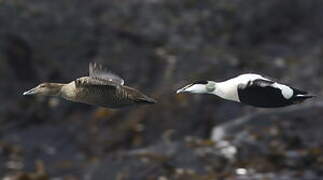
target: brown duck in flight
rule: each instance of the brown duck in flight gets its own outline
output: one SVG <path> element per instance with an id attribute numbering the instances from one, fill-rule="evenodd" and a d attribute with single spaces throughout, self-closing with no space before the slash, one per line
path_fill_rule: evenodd
<path id="1" fill-rule="evenodd" d="M 43 83 L 34 88 L 27 91 L 22 94 L 25 95 L 33 95 L 54 96 L 61 97 L 71 101 L 112 108 L 119 108 L 131 105 L 148 104 L 155 104 L 156 100 L 153 99 L 142 93 L 138 90 L 124 85 L 124 80 L 115 74 L 112 73 L 103 68 L 103 66 L 95 63 L 89 63 L 89 76 L 81 77 L 67 84 L 55 83 Z"/>

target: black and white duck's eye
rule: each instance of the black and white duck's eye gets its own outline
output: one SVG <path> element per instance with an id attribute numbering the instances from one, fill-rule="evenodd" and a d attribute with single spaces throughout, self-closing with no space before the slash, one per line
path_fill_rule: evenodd
<path id="1" fill-rule="evenodd" d="M 208 84 L 208 81 L 197 81 L 192 84 Z"/>

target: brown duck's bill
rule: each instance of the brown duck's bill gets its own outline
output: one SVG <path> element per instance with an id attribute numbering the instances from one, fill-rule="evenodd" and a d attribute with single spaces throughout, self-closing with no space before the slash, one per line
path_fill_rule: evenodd
<path id="1" fill-rule="evenodd" d="M 33 95 L 37 94 L 37 90 L 38 89 L 35 88 L 31 89 L 27 91 L 26 90 L 23 94 L 24 96 Z"/>

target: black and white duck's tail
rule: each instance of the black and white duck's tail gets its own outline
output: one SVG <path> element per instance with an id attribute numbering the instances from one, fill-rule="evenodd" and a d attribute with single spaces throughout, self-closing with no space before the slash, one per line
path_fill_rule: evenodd
<path id="1" fill-rule="evenodd" d="M 303 102 L 308 99 L 315 97 L 317 96 L 309 95 L 298 95 L 294 97 L 293 96 L 292 100 L 294 104 L 302 103 Z"/>
<path id="2" fill-rule="evenodd" d="M 296 89 L 293 89 L 295 93 L 296 94 L 292 97 L 292 101 L 295 103 L 301 103 L 306 100 L 312 98 L 317 97 L 314 95 L 308 94 L 308 92 Z"/>

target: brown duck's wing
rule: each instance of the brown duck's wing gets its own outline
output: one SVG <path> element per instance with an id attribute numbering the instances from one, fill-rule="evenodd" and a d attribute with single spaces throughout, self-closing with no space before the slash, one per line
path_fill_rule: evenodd
<path id="1" fill-rule="evenodd" d="M 82 87 L 99 86 L 103 86 L 101 87 L 105 86 L 110 88 L 114 88 L 116 89 L 119 85 L 120 87 L 120 85 L 116 83 L 111 81 L 107 81 L 103 80 L 90 77 L 83 77 L 76 79 L 75 82 L 76 87 Z"/>
<path id="2" fill-rule="evenodd" d="M 122 78 L 115 74 L 111 72 L 110 72 L 104 67 L 100 64 L 94 63 L 90 63 L 89 66 L 89 76 L 94 79 L 97 79 L 103 81 L 112 82 L 120 85 L 124 85 L 124 80 Z"/>

